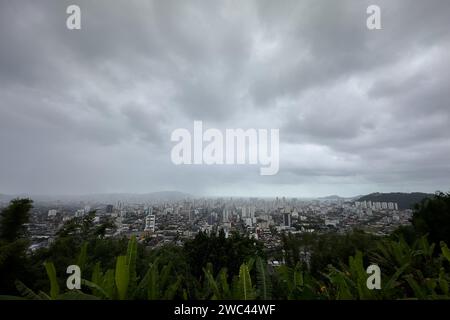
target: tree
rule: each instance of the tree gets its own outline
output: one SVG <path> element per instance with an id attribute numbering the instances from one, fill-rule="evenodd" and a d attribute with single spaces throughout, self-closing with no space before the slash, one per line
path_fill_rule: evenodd
<path id="1" fill-rule="evenodd" d="M 415 229 L 422 235 L 427 234 L 431 242 L 438 243 L 443 240 L 446 244 L 450 244 L 450 193 L 437 192 L 434 197 L 425 199 L 415 206 L 412 222 Z"/>
<path id="2" fill-rule="evenodd" d="M 197 278 L 203 277 L 203 267 L 208 263 L 212 263 L 213 271 L 214 274 L 225 267 L 231 274 L 238 274 L 241 265 L 247 258 L 259 256 L 264 257 L 262 242 L 234 233 L 230 237 L 226 238 L 223 230 L 220 230 L 217 236 L 214 232 L 209 235 L 200 231 L 194 239 L 185 243 L 184 248 L 188 263 L 191 267 L 192 274 Z"/>
<path id="3" fill-rule="evenodd" d="M 14 281 L 19 277 L 28 280 L 28 270 L 26 269 L 28 259 L 26 253 L 29 243 L 26 234 L 26 229 L 25 225 L 29 219 L 29 212 L 32 207 L 32 200 L 28 199 L 15 199 L 10 202 L 9 206 L 2 210 L 0 217 L 0 290 L 4 293 L 12 293 L 16 291 Z"/>
<path id="4" fill-rule="evenodd" d="M 77 260 L 80 245 L 84 244 L 89 247 L 89 253 L 86 258 L 83 274 L 91 274 L 96 263 L 100 262 L 103 268 L 113 268 L 116 264 L 116 256 L 123 252 L 127 247 L 127 239 L 119 238 L 121 239 L 104 238 L 105 233 L 108 228 L 114 229 L 116 227 L 108 220 L 98 225 L 94 224 L 95 211 L 91 211 L 90 213 L 82 217 L 76 217 L 66 222 L 57 233 L 57 236 L 48 248 L 42 248 L 34 252 L 30 258 L 30 262 L 28 269 L 33 271 L 35 278 L 32 285 L 32 289 L 37 290 L 42 290 L 44 285 L 47 281 L 46 276 L 42 269 L 42 261 L 52 261 L 58 274 L 64 273 L 68 265 L 74 264 Z M 58 279 L 61 285 L 64 285 L 64 279 Z"/>
<path id="5" fill-rule="evenodd" d="M 10 202 L 9 206 L 2 210 L 0 218 L 0 240 L 7 242 L 12 242 L 16 240 L 25 236 L 26 230 L 25 224 L 29 221 L 29 212 L 32 207 L 32 200 L 28 199 L 15 199 Z"/>

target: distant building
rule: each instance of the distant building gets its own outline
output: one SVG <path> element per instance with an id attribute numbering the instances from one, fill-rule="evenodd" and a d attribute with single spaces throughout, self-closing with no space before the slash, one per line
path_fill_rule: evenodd
<path id="1" fill-rule="evenodd" d="M 328 226 L 338 227 L 336 226 L 339 224 L 339 220 L 335 219 L 326 219 L 325 221 L 325 225 Z"/>
<path id="2" fill-rule="evenodd" d="M 210 225 L 211 226 L 216 224 L 217 222 L 217 216 L 218 216 L 216 212 L 213 212 L 208 216 L 207 221 L 208 225 Z"/>
<path id="3" fill-rule="evenodd" d="M 150 214 L 146 216 L 145 221 L 145 227 L 144 231 L 148 231 L 155 232 L 156 220 L 156 216 L 152 214 Z"/>
<path id="4" fill-rule="evenodd" d="M 197 210 L 190 209 L 188 215 L 189 213 L 189 222 L 193 222 L 195 218 L 195 211 Z"/>
<path id="5" fill-rule="evenodd" d="M 222 217 L 223 222 L 229 222 L 230 220 L 230 209 L 226 208 L 223 210 Z"/>
<path id="6" fill-rule="evenodd" d="M 250 208 L 249 206 L 248 213 L 248 217 L 252 219 L 256 216 L 255 215 L 256 207 L 252 206 Z"/>
<path id="7" fill-rule="evenodd" d="M 242 207 L 241 210 L 241 218 L 244 219 L 247 217 L 247 209 L 246 207 Z"/>
<path id="8" fill-rule="evenodd" d="M 48 217 L 55 217 L 57 215 L 57 211 L 56 209 L 52 209 L 48 211 Z"/>
<path id="9" fill-rule="evenodd" d="M 283 225 L 286 227 L 291 227 L 291 214 L 289 212 L 285 212 L 284 214 L 283 212 Z"/>
<path id="10" fill-rule="evenodd" d="M 105 208 L 106 213 L 110 213 L 109 214 L 113 213 L 114 206 L 109 204 L 110 205 L 106 205 L 106 210 Z"/>
<path id="11" fill-rule="evenodd" d="M 85 211 L 84 209 L 80 209 L 75 212 L 75 217 L 81 217 L 85 215 Z"/>

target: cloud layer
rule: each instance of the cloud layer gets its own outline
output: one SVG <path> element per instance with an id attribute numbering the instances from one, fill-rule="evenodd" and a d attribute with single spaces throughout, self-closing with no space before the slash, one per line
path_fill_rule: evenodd
<path id="1" fill-rule="evenodd" d="M 65 27 L 66 9 L 73 1 L 31 1 L 19 0 L 0 3 L 0 193 L 40 193 L 143 192 L 172 189 L 204 195 L 295 196 L 315 196 L 329 194 L 353 195 L 376 191 L 423 191 L 448 190 L 450 178 L 450 35 L 449 29 L 450 3 L 446 0 L 412 1 L 328 1 L 324 0 L 290 1 L 76 1 L 82 11 L 82 29 L 76 32 Z M 177 128 L 192 128 L 193 120 L 202 120 L 206 126 L 218 128 L 280 128 L 280 170 L 277 176 L 259 176 L 259 166 L 174 166 L 170 160 L 170 133 Z M 366 9 L 371 3 L 381 6 L 382 30 L 369 31 L 366 27 Z"/>

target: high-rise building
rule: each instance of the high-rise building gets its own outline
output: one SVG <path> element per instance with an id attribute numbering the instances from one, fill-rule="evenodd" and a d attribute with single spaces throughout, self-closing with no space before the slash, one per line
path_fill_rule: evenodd
<path id="1" fill-rule="evenodd" d="M 213 212 L 208 216 L 207 221 L 208 225 L 212 226 L 213 225 L 217 223 L 217 214 L 214 212 Z"/>
<path id="2" fill-rule="evenodd" d="M 106 210 L 105 208 L 106 213 L 113 213 L 113 209 L 114 209 L 113 205 L 109 204 L 107 205 L 106 206 Z"/>
<path id="3" fill-rule="evenodd" d="M 255 206 L 251 206 L 250 208 L 249 206 L 248 213 L 248 217 L 252 219 L 256 216 L 255 215 L 256 207 Z"/>
<path id="4" fill-rule="evenodd" d="M 285 212 L 284 214 L 283 212 L 283 225 L 286 227 L 291 227 L 291 214 L 289 212 Z"/>
<path id="5" fill-rule="evenodd" d="M 81 209 L 77 210 L 76 209 L 75 216 L 76 217 L 81 217 L 85 215 L 85 210 Z"/>
<path id="6" fill-rule="evenodd" d="M 155 232 L 156 220 L 156 216 L 152 214 L 150 214 L 146 216 L 145 221 L 145 227 L 144 231 L 148 231 Z"/>
<path id="7" fill-rule="evenodd" d="M 247 217 L 248 212 L 246 207 L 242 207 L 241 210 L 241 218 L 244 219 Z"/>
<path id="8" fill-rule="evenodd" d="M 57 211 L 56 209 L 52 209 L 48 211 L 48 217 L 53 217 L 57 215 Z"/>
<path id="9" fill-rule="evenodd" d="M 223 210 L 222 217 L 223 222 L 229 222 L 230 220 L 230 209 L 226 208 Z"/>

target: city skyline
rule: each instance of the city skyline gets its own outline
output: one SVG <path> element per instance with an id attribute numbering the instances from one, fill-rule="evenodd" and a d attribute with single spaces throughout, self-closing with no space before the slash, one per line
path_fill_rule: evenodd
<path id="1" fill-rule="evenodd" d="M 81 194 L 32 194 L 28 193 L 12 194 L 4 194 L 0 193 L 0 201 L 5 203 L 16 198 L 28 198 L 37 202 L 52 202 L 56 201 L 64 203 L 65 202 L 108 203 L 162 203 L 166 202 L 169 203 L 182 201 L 213 200 L 215 199 L 220 200 L 250 200 L 254 199 L 265 200 L 273 200 L 280 199 L 305 201 L 312 200 L 334 200 L 357 201 L 362 197 L 377 195 L 380 196 L 402 196 L 407 197 L 411 195 L 426 196 L 431 196 L 441 191 L 428 193 L 424 192 L 375 192 L 364 194 L 345 196 L 337 194 L 330 194 L 317 196 L 313 197 L 309 196 L 288 196 L 284 195 L 262 196 L 228 195 L 216 195 L 193 194 L 171 190 L 142 193 L 103 193 Z"/>

